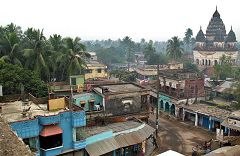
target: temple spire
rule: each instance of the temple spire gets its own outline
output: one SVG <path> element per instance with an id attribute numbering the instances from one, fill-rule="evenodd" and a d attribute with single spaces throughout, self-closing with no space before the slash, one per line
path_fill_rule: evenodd
<path id="1" fill-rule="evenodd" d="M 217 4 L 216 6 L 216 12 L 217 10 Z"/>

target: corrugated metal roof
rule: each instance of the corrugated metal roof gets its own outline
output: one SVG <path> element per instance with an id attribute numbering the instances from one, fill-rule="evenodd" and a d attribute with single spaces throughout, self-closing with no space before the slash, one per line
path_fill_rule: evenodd
<path id="1" fill-rule="evenodd" d="M 109 138 L 98 142 L 96 142 L 87 146 L 86 149 L 86 150 L 90 156 L 97 156 L 102 155 L 106 153 L 110 152 L 119 148 L 120 148 L 118 144 L 114 138 Z"/>
<path id="2" fill-rule="evenodd" d="M 121 134 L 116 136 L 112 138 L 107 139 L 93 143 L 94 144 L 87 145 L 86 149 L 90 156 L 96 156 L 104 154 L 110 152 L 114 150 L 122 147 L 126 147 L 132 145 L 140 143 L 147 139 L 155 130 L 155 129 L 150 126 L 146 124 L 142 129 L 129 133 L 125 134 Z"/>

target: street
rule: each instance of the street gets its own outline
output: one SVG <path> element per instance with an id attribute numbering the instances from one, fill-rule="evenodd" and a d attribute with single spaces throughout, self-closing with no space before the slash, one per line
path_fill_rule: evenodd
<path id="1" fill-rule="evenodd" d="M 178 152 L 187 156 L 190 156 L 192 152 L 192 147 L 202 143 L 213 138 L 216 138 L 214 134 L 200 128 L 185 124 L 180 121 L 177 121 L 173 119 L 169 119 L 166 117 L 160 116 L 159 121 L 160 121 L 159 125 L 160 125 L 158 136 L 159 136 L 158 140 L 157 140 L 159 144 L 159 149 L 155 151 L 153 155 L 155 155 L 166 151 L 170 149 Z M 150 119 L 150 123 L 151 125 L 155 124 L 155 116 L 151 114 Z"/>

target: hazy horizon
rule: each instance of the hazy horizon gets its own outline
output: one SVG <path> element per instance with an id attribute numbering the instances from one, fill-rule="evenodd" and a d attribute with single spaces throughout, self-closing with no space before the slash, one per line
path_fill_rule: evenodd
<path id="1" fill-rule="evenodd" d="M 174 0 L 163 1 L 155 0 L 114 0 L 73 0 L 69 1 L 59 0 L 54 0 L 50 1 L 44 0 L 28 0 L 22 1 L 14 0 L 2 1 L 2 8 L 0 11 L 1 16 L 0 21 L 0 25 L 4 26 L 11 23 L 21 26 L 24 31 L 29 27 L 44 29 L 44 33 L 47 37 L 52 34 L 59 34 L 64 37 L 68 36 L 73 37 L 79 36 L 83 40 L 95 40 L 110 39 L 115 40 L 129 35 L 134 41 L 140 41 L 141 37 L 147 40 L 160 41 L 165 41 L 174 36 L 184 37 L 184 33 L 187 28 L 191 28 L 195 37 L 201 25 L 204 32 L 204 34 L 217 4 L 218 10 L 225 25 L 227 33 L 228 33 L 232 24 L 238 40 L 240 40 L 240 17 L 236 15 L 240 12 L 237 4 L 240 4 L 237 0 L 213 0 L 209 1 L 205 0 L 184 0 L 180 1 Z"/>

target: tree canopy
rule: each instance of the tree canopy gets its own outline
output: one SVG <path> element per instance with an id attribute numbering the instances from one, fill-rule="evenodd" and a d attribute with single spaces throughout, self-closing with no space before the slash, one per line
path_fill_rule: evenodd
<path id="1" fill-rule="evenodd" d="M 47 96 L 47 86 L 39 77 L 36 73 L 30 70 L 25 69 L 17 65 L 14 65 L 3 62 L 5 61 L 0 60 L 0 83 L 3 87 L 3 93 L 4 95 L 13 94 L 19 94 L 21 91 L 21 86 L 24 86 L 25 92 L 30 93 L 37 97 Z"/>

